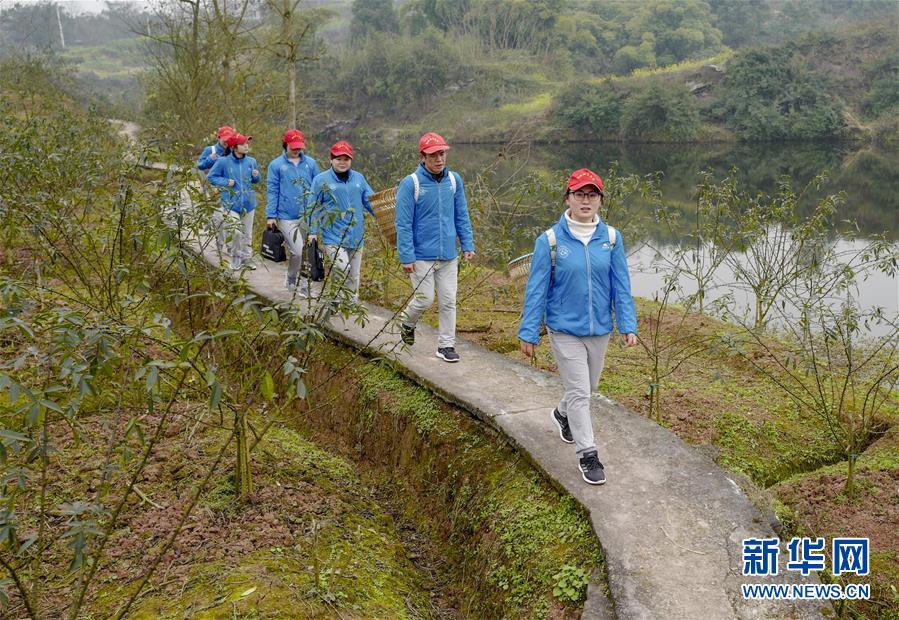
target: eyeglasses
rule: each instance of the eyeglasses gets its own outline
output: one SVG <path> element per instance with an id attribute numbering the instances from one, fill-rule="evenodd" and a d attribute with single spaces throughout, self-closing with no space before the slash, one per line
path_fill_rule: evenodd
<path id="1" fill-rule="evenodd" d="M 594 191 L 586 192 L 578 190 L 570 193 L 579 201 L 582 201 L 586 198 L 590 202 L 595 201 L 601 197 L 601 193 Z"/>

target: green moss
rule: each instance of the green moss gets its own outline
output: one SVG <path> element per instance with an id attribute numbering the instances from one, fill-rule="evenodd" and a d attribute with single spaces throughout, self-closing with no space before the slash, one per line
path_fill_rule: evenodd
<path id="1" fill-rule="evenodd" d="M 839 450 L 821 428 L 788 415 L 755 422 L 744 415 L 730 411 L 723 411 L 715 419 L 715 427 L 719 437 L 718 444 L 721 449 L 720 463 L 730 469 L 748 476 L 757 484 L 767 487 L 790 476 L 799 471 L 814 471 L 824 463 L 831 463 L 841 457 Z"/>
<path id="2" fill-rule="evenodd" d="M 359 381 L 362 397 L 368 401 L 375 401 L 382 390 L 390 394 L 392 407 L 396 414 L 404 416 L 412 422 L 421 435 L 436 433 L 440 435 L 448 433 L 450 429 L 446 423 L 439 402 L 431 392 L 404 379 L 387 365 L 379 363 L 370 363 L 358 369 L 356 375 Z"/>
<path id="3" fill-rule="evenodd" d="M 383 366 L 365 365 L 360 390 L 366 402 L 378 400 L 395 404 L 391 412 L 413 423 L 427 444 L 419 449 L 420 458 L 404 464 L 407 470 L 390 472 L 381 482 L 382 489 L 398 496 L 397 484 L 406 489 L 418 487 L 419 500 L 407 500 L 404 516 L 435 538 L 449 527 L 449 540 L 441 550 L 461 577 L 460 587 L 472 592 L 472 613 L 480 617 L 518 617 L 526 613 L 543 618 L 551 606 L 565 604 L 552 596 L 556 576 L 564 566 L 576 566 L 589 575 L 604 568 L 601 552 L 587 517 L 571 497 L 559 494 L 522 458 L 475 429 L 479 427 L 466 416 L 441 404 L 432 396 Z M 439 425 L 439 432 L 430 432 L 430 422 Z M 444 519 L 434 519 L 434 514 L 444 514 Z M 583 599 L 566 603 L 579 605 Z"/>
<path id="4" fill-rule="evenodd" d="M 874 471 L 895 470 L 899 469 L 899 448 L 895 447 L 873 448 L 865 452 L 857 459 L 855 472 L 867 471 Z M 836 476 L 846 476 L 848 472 L 848 462 L 844 460 L 822 467 L 813 471 L 797 473 L 783 480 L 780 484 L 794 484 L 803 480 L 827 475 Z"/>

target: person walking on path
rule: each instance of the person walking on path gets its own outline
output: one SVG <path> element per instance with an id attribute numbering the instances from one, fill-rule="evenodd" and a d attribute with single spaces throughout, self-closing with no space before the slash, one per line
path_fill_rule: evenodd
<path id="1" fill-rule="evenodd" d="M 574 172 L 569 179 L 565 196 L 566 209 L 558 223 L 537 238 L 526 288 L 523 315 L 518 333 L 522 354 L 533 359 L 540 335 L 540 323 L 544 320 L 565 390 L 561 402 L 550 414 L 564 442 L 574 443 L 583 479 L 590 484 L 603 484 L 606 479 L 595 442 L 590 414 L 590 397 L 599 380 L 614 321 L 627 347 L 636 345 L 637 322 L 624 246 L 616 230 L 608 226 L 597 216 L 603 197 L 603 181 L 597 174 L 585 168 Z"/>
<path id="2" fill-rule="evenodd" d="M 409 273 L 414 295 L 400 315 L 401 339 L 408 345 L 413 345 L 415 327 L 424 312 L 432 305 L 436 286 L 439 314 L 437 356 L 447 362 L 458 362 L 461 358 L 455 350 L 456 301 L 458 264 L 457 237 L 466 260 L 471 260 L 475 254 L 473 235 L 463 183 L 460 176 L 446 168 L 446 155 L 449 147 L 443 137 L 433 132 L 427 132 L 419 140 L 420 164 L 414 172 L 402 180 L 397 189 L 395 217 L 398 256 L 404 271 Z"/>
<path id="3" fill-rule="evenodd" d="M 230 150 L 227 139 L 236 132 L 232 127 L 226 125 L 219 128 L 216 135 L 217 142 L 204 148 L 197 161 L 197 168 L 202 171 L 211 169 L 217 160 L 230 154 Z"/>
<path id="4" fill-rule="evenodd" d="M 268 227 L 277 226 L 284 237 L 288 249 L 289 257 L 285 283 L 286 288 L 302 297 L 308 297 L 310 293 L 309 281 L 303 281 L 300 275 L 304 244 L 310 229 L 312 191 L 312 181 L 319 172 L 318 163 L 304 152 L 306 147 L 303 132 L 297 129 L 290 129 L 285 132 L 282 142 L 283 154 L 268 164 L 266 185 L 267 189 L 266 217 Z"/>
<path id="5" fill-rule="evenodd" d="M 230 155 L 231 151 L 227 141 L 236 132 L 233 128 L 227 125 L 219 128 L 216 134 L 217 142 L 204 148 L 197 161 L 197 170 L 206 171 L 210 170 L 218 159 Z M 225 210 L 217 209 L 211 216 L 211 225 L 208 229 L 209 234 L 215 237 L 217 253 L 220 261 L 224 250 L 226 238 L 224 222 L 225 216 Z M 207 195 L 207 188 L 204 183 L 202 187 L 204 195 Z"/>
<path id="6" fill-rule="evenodd" d="M 317 226 L 325 253 L 334 265 L 331 277 L 336 295 L 341 289 L 349 292 L 354 303 L 358 302 L 364 234 L 364 210 L 375 216 L 369 200 L 373 191 L 363 175 L 351 169 L 354 150 L 348 142 L 341 140 L 332 145 L 330 152 L 331 167 L 313 178 L 312 193 L 314 203 L 314 230 Z"/>
<path id="7" fill-rule="evenodd" d="M 217 159 L 209 173 L 208 180 L 213 186 L 220 187 L 221 203 L 227 219 L 235 224 L 229 249 L 231 269 L 236 270 L 243 268 L 256 269 L 252 259 L 251 245 L 253 228 L 253 217 L 257 202 L 255 190 L 252 186 L 261 180 L 256 160 L 248 155 L 250 137 L 236 132 L 227 139 L 232 152 L 229 156 Z"/>

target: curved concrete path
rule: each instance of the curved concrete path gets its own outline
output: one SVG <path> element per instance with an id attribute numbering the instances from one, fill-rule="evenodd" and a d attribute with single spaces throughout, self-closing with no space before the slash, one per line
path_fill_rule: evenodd
<path id="1" fill-rule="evenodd" d="M 436 332 L 426 324 L 418 327 L 415 346 L 406 349 L 400 344 L 392 312 L 368 303 L 366 325 L 333 317 L 327 327 L 333 338 L 374 355 L 387 355 L 396 359 L 401 372 L 505 434 L 538 468 L 585 507 L 606 557 L 612 606 L 599 586 L 590 585 L 583 618 L 715 620 L 821 618 L 825 605 L 815 601 L 771 601 L 743 600 L 740 583 L 819 583 L 814 573 L 807 577 L 786 569 L 785 544 L 781 545 L 779 576 L 771 578 L 742 577 L 742 539 L 776 537 L 770 525 L 722 469 L 665 429 L 607 399 L 595 395 L 591 405 L 596 438 L 609 482 L 599 488 L 585 484 L 580 475 L 572 446 L 562 443 L 549 415 L 563 392 L 560 378 L 460 339 L 456 347 L 463 361 L 451 365 L 435 357 Z M 259 270 L 242 273 L 252 292 L 271 301 L 284 302 L 292 299 L 283 286 L 285 265 L 261 261 Z M 194 246 L 211 264 L 220 264 L 214 251 L 194 241 Z M 295 300 L 302 308 L 310 300 Z M 189 203 L 187 192 L 182 193 L 183 203 Z"/>

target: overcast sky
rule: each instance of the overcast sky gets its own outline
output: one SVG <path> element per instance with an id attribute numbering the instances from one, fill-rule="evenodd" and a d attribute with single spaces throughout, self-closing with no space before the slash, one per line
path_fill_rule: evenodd
<path id="1" fill-rule="evenodd" d="M 104 9 L 106 4 L 105 0 L 54 0 L 59 4 L 69 13 L 74 15 L 85 12 L 94 13 L 99 13 Z M 35 4 L 46 0 L 0 0 L 0 11 L 18 4 Z M 146 6 L 151 3 L 147 0 L 131 0 L 131 3 L 141 6 Z"/>

